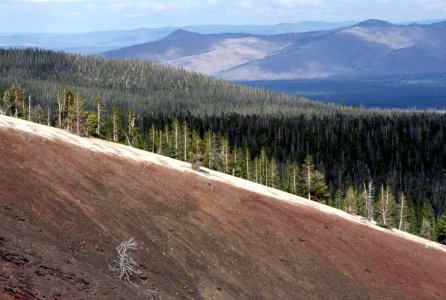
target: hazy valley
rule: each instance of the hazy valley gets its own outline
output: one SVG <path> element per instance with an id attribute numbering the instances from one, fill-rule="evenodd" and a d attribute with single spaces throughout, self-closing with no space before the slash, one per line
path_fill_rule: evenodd
<path id="1" fill-rule="evenodd" d="M 247 85 L 319 100 L 350 105 L 364 105 L 368 107 L 424 108 L 444 109 L 446 105 L 444 78 L 446 73 L 446 23 L 397 25 L 377 20 L 370 20 L 342 28 L 317 31 L 271 35 L 235 34 L 202 34 L 180 30 L 158 40 L 103 53 L 103 57 L 133 59 L 165 63 L 188 70 L 214 76 Z"/>

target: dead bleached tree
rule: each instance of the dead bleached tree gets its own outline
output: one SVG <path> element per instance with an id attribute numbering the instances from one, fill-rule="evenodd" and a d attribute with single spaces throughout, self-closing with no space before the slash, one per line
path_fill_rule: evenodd
<path id="1" fill-rule="evenodd" d="M 148 288 L 144 288 L 137 283 L 132 281 L 141 275 L 141 271 L 137 270 L 138 264 L 128 253 L 132 250 L 137 250 L 137 244 L 132 238 L 127 241 L 121 242 L 119 246 L 116 248 L 117 252 L 117 257 L 114 261 L 114 264 L 109 266 L 110 271 L 115 272 L 118 276 L 120 280 L 126 281 L 130 283 L 139 289 L 143 289 L 139 291 L 139 296 L 143 295 L 148 299 L 156 299 L 156 297 L 160 297 L 157 291 Z"/>
<path id="2" fill-rule="evenodd" d="M 117 257 L 115 261 L 114 259 L 114 264 L 109 266 L 110 271 L 117 273 L 119 276 L 119 280 L 123 280 L 133 284 L 132 279 L 141 273 L 137 270 L 138 265 L 136 261 L 129 255 L 129 251 L 137 249 L 137 244 L 132 238 L 127 241 L 124 241 L 116 248 L 117 252 Z"/>
<path id="3" fill-rule="evenodd" d="M 367 211 L 368 219 L 372 221 L 374 220 L 375 207 L 374 202 L 374 194 L 373 181 L 370 181 L 368 185 L 368 188 L 364 183 L 364 195 L 365 203 Z"/>
<path id="4" fill-rule="evenodd" d="M 6 115 L 10 114 L 11 104 L 10 99 L 10 95 L 9 91 L 5 91 L 5 92 L 2 99 L 0 97 L 0 115 Z"/>

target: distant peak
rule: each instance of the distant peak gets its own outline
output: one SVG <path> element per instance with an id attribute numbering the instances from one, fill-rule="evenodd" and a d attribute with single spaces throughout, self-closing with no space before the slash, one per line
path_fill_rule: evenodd
<path id="1" fill-rule="evenodd" d="M 180 35 L 189 34 L 193 34 L 192 32 L 181 29 L 178 29 L 176 30 L 169 35 Z"/>
<path id="2" fill-rule="evenodd" d="M 385 27 L 392 26 L 392 24 L 388 22 L 376 19 L 371 19 L 359 23 L 354 26 L 363 27 Z"/>
<path id="3" fill-rule="evenodd" d="M 443 22 L 432 23 L 434 24 L 429 25 L 430 27 L 440 29 L 446 29 L 446 21 L 441 21 Z"/>
<path id="4" fill-rule="evenodd" d="M 168 40 L 179 40 L 196 36 L 200 35 L 200 34 L 188 31 L 182 29 L 178 29 L 173 32 L 165 37 L 160 39 L 165 41 Z"/>

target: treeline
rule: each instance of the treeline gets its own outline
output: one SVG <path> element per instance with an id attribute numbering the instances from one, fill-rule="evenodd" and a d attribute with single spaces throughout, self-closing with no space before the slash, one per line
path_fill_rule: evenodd
<path id="1" fill-rule="evenodd" d="M 344 121 L 340 115 L 337 126 L 343 130 L 337 132 L 326 122 L 312 118 L 303 117 L 300 125 L 299 118 L 279 119 L 256 116 L 224 115 L 199 118 L 191 115 L 139 115 L 124 105 L 106 108 L 101 97 L 89 102 L 79 94 L 62 87 L 55 93 L 50 107 L 45 110 L 40 104 L 34 104 L 31 96 L 26 97 L 23 88 L 18 84 L 12 84 L 2 95 L 0 102 L 0 113 L 64 129 L 82 136 L 93 136 L 143 149 L 174 158 L 190 162 L 194 168 L 206 167 L 279 189 L 339 208 L 345 211 L 375 220 L 382 226 L 398 228 L 433 240 L 442 241 L 446 238 L 446 213 L 436 212 L 426 197 L 417 202 L 410 188 L 400 184 L 397 190 L 393 184 L 398 183 L 391 175 L 390 169 L 383 168 L 383 174 L 379 173 L 381 161 L 369 147 L 374 144 L 375 151 L 383 151 L 368 129 L 369 120 L 363 118 L 361 124 L 351 127 L 352 121 Z M 359 152 L 363 152 L 370 159 L 371 165 L 378 164 L 378 168 L 362 170 L 358 167 L 348 168 L 347 160 L 353 159 L 351 149 L 358 141 L 354 140 L 357 135 L 369 138 L 356 149 L 356 161 L 360 161 Z M 351 139 L 345 147 L 334 147 L 329 145 L 341 145 L 332 138 L 343 134 Z M 393 137 L 395 145 L 386 145 L 387 149 L 394 147 L 403 148 L 407 146 L 402 136 Z M 419 115 L 413 114 L 413 124 L 403 128 L 420 130 Z M 381 157 L 394 161 L 393 155 L 402 155 L 382 152 Z M 422 130 L 408 134 L 418 138 L 426 132 Z M 430 126 L 439 126 L 435 119 L 429 118 Z M 436 149 L 436 145 L 427 139 L 430 148 Z M 389 134 L 395 132 L 394 126 L 388 126 Z M 433 128 L 427 127 L 427 131 L 435 135 Z M 398 124 L 395 118 L 386 120 Z M 413 180 L 429 180 L 421 177 Z M 421 139 L 417 143 L 424 147 Z M 404 156 L 400 160 L 401 165 L 404 161 Z M 320 145 L 313 145 L 315 140 Z M 418 190 L 420 185 L 413 186 Z M 327 152 L 332 152 L 331 158 Z"/>

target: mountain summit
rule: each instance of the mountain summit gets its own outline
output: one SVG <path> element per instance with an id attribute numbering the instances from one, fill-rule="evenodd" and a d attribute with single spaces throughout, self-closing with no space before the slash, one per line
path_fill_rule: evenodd
<path id="1" fill-rule="evenodd" d="M 370 19 L 359 23 L 353 26 L 362 27 L 389 27 L 396 26 L 391 23 L 384 21 L 376 19 Z"/>
<path id="2" fill-rule="evenodd" d="M 196 33 L 195 33 L 181 29 L 179 29 L 164 37 L 158 40 L 161 41 L 180 41 L 182 40 L 195 38 L 201 35 Z"/>

